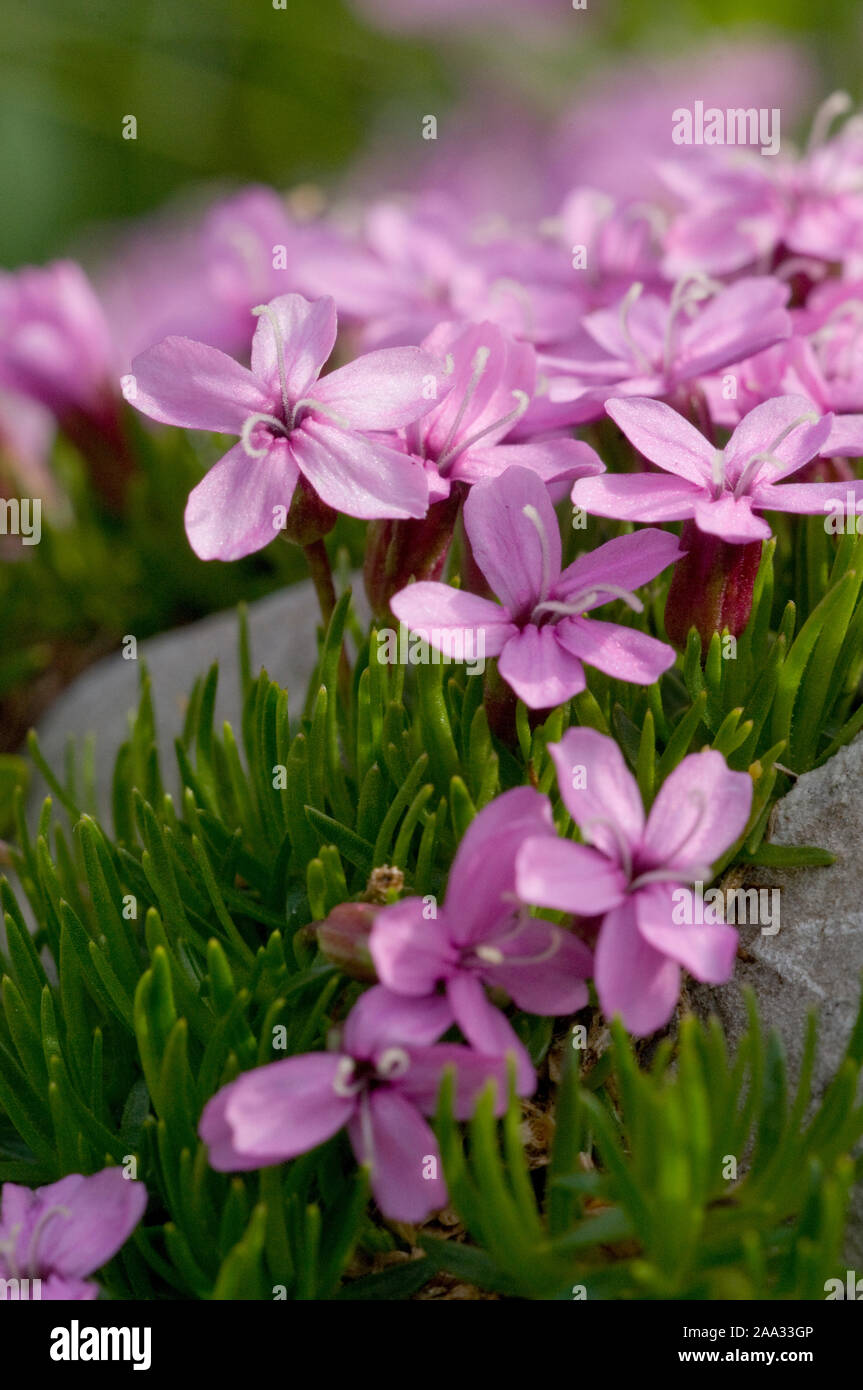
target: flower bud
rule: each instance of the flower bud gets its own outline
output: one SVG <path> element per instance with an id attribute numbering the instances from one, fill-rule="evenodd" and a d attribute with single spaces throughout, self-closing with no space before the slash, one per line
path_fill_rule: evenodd
<path id="1" fill-rule="evenodd" d="M 369 935 L 379 906 L 371 903 L 348 902 L 339 904 L 332 909 L 326 919 L 316 924 L 319 948 L 328 960 L 354 979 L 366 982 L 375 982 L 377 977 L 368 946 Z"/>

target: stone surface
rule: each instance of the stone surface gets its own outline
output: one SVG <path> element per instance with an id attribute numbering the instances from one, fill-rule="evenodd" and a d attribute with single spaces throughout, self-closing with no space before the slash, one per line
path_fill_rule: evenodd
<path id="1" fill-rule="evenodd" d="M 112 769 L 117 750 L 128 735 L 128 716 L 137 708 L 140 662 L 145 660 L 151 677 L 159 740 L 167 783 L 171 786 L 176 762 L 172 743 L 182 729 L 186 701 L 196 678 L 217 661 L 220 670 L 216 711 L 216 729 L 227 719 L 237 726 L 241 717 L 237 611 L 230 608 L 186 627 L 164 633 L 138 644 L 137 660 L 124 659 L 120 651 L 100 661 L 75 681 L 59 698 L 38 726 L 40 744 L 50 767 L 62 767 L 67 736 L 96 735 L 97 797 L 101 813 L 109 812 Z M 291 716 L 298 716 L 317 657 L 316 634 L 321 619 L 312 583 L 306 581 L 249 605 L 249 629 L 254 673 L 264 666 L 272 678 L 288 688 Z M 354 585 L 354 601 L 363 622 L 367 617 L 360 583 Z M 34 804 L 40 803 L 46 789 L 40 778 L 35 778 Z"/>
<path id="2" fill-rule="evenodd" d="M 813 1080 L 813 1095 L 820 1096 L 840 1063 L 857 1015 L 863 967 L 863 794 L 863 734 L 821 767 L 799 778 L 792 790 L 777 806 L 769 838 L 778 845 L 816 845 L 836 854 L 836 863 L 828 868 L 783 870 L 752 869 L 746 876 L 746 885 L 780 888 L 781 926 L 775 935 L 762 934 L 760 926 L 740 926 L 741 945 L 751 959 L 738 959 L 733 981 L 721 987 L 690 986 L 690 1000 L 699 1012 L 716 1012 L 733 1046 L 747 1026 L 742 987 L 748 985 L 755 990 L 764 1027 L 775 1027 L 785 1043 L 792 1078 L 798 1074 L 805 1036 L 806 1017 L 810 1008 L 817 1011 L 819 1044 Z M 847 1253 L 863 1274 L 863 1191 L 857 1187 Z"/>

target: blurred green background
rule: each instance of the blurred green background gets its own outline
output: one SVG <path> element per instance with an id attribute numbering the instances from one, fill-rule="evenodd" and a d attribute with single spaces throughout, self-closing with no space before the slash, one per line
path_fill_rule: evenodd
<path id="1" fill-rule="evenodd" d="M 133 216 L 160 205 L 178 190 L 209 180 L 326 181 L 347 164 L 372 134 L 399 133 L 422 110 L 441 111 L 448 101 L 489 85 L 532 96 L 552 110 L 576 95 L 580 76 L 618 54 L 646 52 L 674 56 L 719 30 L 778 29 L 820 59 L 826 87 L 846 86 L 858 97 L 862 6 L 851 0 L 675 0 L 659 6 L 643 0 L 589 0 L 588 12 L 572 16 L 570 0 L 559 0 L 569 17 L 567 41 L 548 44 L 541 64 L 525 62 L 524 35 L 509 29 L 503 16 L 467 40 L 462 33 L 385 34 L 344 0 L 286 0 L 286 9 L 275 9 L 271 0 L 3 0 L 0 4 L 0 262 L 8 266 L 55 256 L 91 223 Z M 136 143 L 121 139 L 122 119 L 132 113 L 139 123 Z M 435 0 L 403 0 L 417 7 L 433 13 Z"/>

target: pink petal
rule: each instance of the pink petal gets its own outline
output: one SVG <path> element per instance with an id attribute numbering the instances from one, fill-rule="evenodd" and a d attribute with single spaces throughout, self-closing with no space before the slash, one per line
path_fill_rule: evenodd
<path id="1" fill-rule="evenodd" d="M 451 657 L 474 659 L 480 656 L 480 644 L 485 657 L 497 656 L 505 644 L 518 630 L 510 620 L 506 610 L 495 602 L 445 584 L 429 581 L 419 581 L 398 592 L 390 601 L 391 612 L 412 631 L 422 634 L 432 647 Z"/>
<path id="2" fill-rule="evenodd" d="M 446 1043 L 412 1050 L 410 1068 L 397 1083 L 399 1091 L 425 1114 L 435 1114 L 443 1073 L 449 1066 L 454 1069 L 453 1112 L 457 1119 L 469 1119 L 474 1112 L 479 1095 L 492 1080 L 495 1084 L 496 1098 L 496 1114 L 505 1111 L 507 1100 L 507 1070 L 505 1061 L 497 1056 L 489 1057 L 462 1045 Z"/>
<path id="3" fill-rule="evenodd" d="M 676 380 L 702 375 L 752 355 L 791 335 L 791 319 L 784 307 L 790 295 L 789 287 L 768 276 L 744 277 L 722 291 L 702 309 L 680 334 L 680 350 L 676 356 L 674 376 Z"/>
<path id="4" fill-rule="evenodd" d="M 38 1268 L 72 1280 L 86 1277 L 100 1268 L 117 1252 L 140 1221 L 147 1204 L 147 1192 L 143 1183 L 127 1179 L 120 1167 L 105 1169 L 89 1177 L 76 1174 L 37 1190 L 42 1211 L 46 1212 L 51 1208 L 64 1208 L 68 1215 L 59 1212 L 45 1221 L 38 1239 Z"/>
<path id="5" fill-rule="evenodd" d="M 646 865 L 680 870 L 683 876 L 691 869 L 694 877 L 704 876 L 694 871 L 713 865 L 742 834 L 750 814 L 752 799 L 752 780 L 748 773 L 731 771 L 720 752 L 708 749 L 685 757 L 661 786 L 651 809 L 644 834 L 642 850 Z"/>
<path id="6" fill-rule="evenodd" d="M 821 456 L 826 458 L 843 457 L 860 457 L 863 453 L 863 414 L 834 415 L 829 436 L 820 451 Z"/>
<path id="7" fill-rule="evenodd" d="M 571 655 L 559 640 L 556 627 L 537 627 L 530 625 L 505 645 L 497 663 L 500 675 L 530 709 L 550 709 L 580 694 L 586 684 L 584 668 L 577 656 Z"/>
<path id="8" fill-rule="evenodd" d="M 632 850 L 639 844 L 644 825 L 644 810 L 637 783 L 627 767 L 617 742 L 591 729 L 569 729 L 559 743 L 548 746 L 557 770 L 559 788 L 563 801 L 585 838 L 616 863 L 620 863 L 621 839 Z"/>
<path id="9" fill-rule="evenodd" d="M 134 405 L 149 417 L 162 423 L 188 428 L 240 435 L 246 420 L 253 413 L 273 413 L 274 401 L 262 382 L 251 372 L 217 349 L 182 337 L 169 337 L 132 359 Z"/>
<path id="10" fill-rule="evenodd" d="M 768 524 L 761 518 L 753 514 L 750 496 L 735 497 L 729 492 L 725 492 L 716 500 L 705 498 L 695 506 L 695 523 L 701 531 L 718 536 L 729 543 L 744 544 L 768 539 L 772 533 Z"/>
<path id="11" fill-rule="evenodd" d="M 606 916 L 601 927 L 596 950 L 595 984 L 602 1009 L 608 1019 L 619 1013 L 626 1028 L 637 1036 L 645 1036 L 664 1026 L 672 1016 L 678 998 L 680 983 L 680 968 L 675 962 L 654 949 L 638 930 L 635 907 L 631 898 Z"/>
<path id="12" fill-rule="evenodd" d="M 370 1060 L 391 1046 L 426 1046 L 435 1041 L 452 1024 L 452 1011 L 445 997 L 436 994 L 421 998 L 398 994 L 380 984 L 365 991 L 352 1009 L 345 1022 L 343 1033 L 343 1046 L 352 1056 Z"/>
<path id="13" fill-rule="evenodd" d="M 582 941 L 556 924 L 534 917 L 526 919 L 517 934 L 490 939 L 489 944 L 504 956 L 504 964 L 489 963 L 483 970 L 483 980 L 489 986 L 502 988 L 519 1008 L 538 1015 L 554 1016 L 574 1014 L 588 1003 L 588 993 L 585 981 L 592 973 L 592 954 Z"/>
<path id="14" fill-rule="evenodd" d="M 603 621 L 592 620 L 581 617 L 571 617 L 560 622 L 556 629 L 559 642 L 571 653 L 584 662 L 618 679 L 637 684 L 651 684 L 674 664 L 676 657 L 674 650 L 668 645 L 637 629 Z"/>
<path id="15" fill-rule="evenodd" d="M 691 423 L 665 403 L 647 398 L 613 398 L 606 403 L 606 411 L 640 453 L 666 471 L 698 486 L 710 484 L 714 450 L 705 438 Z"/>
<path id="16" fill-rule="evenodd" d="M 477 564 L 491 587 L 514 617 L 524 610 L 528 610 L 539 600 L 544 576 L 543 545 L 536 526 L 523 509 L 529 506 L 537 516 L 545 537 L 547 552 L 547 580 L 552 583 L 560 574 L 561 548 L 559 525 L 545 484 L 530 470 L 517 467 L 508 469 L 499 479 L 478 484 L 471 490 L 464 507 L 465 526 Z"/>
<path id="17" fill-rule="evenodd" d="M 443 371 L 443 363 L 418 347 L 384 348 L 367 354 L 321 378 L 310 392 L 313 398 L 347 421 L 352 428 L 363 430 L 388 430 L 405 426 L 432 410 L 450 387 Z"/>
<path id="18" fill-rule="evenodd" d="M 80 1280 L 69 1280 L 52 1274 L 47 1280 L 43 1279 L 40 1291 L 40 1301 L 90 1301 L 98 1299 L 102 1295 L 98 1284 Z"/>
<path id="19" fill-rule="evenodd" d="M 414 896 L 384 908 L 376 916 L 369 939 L 369 947 L 378 977 L 383 985 L 403 995 L 420 996 L 431 994 L 440 980 L 446 979 L 458 963 L 460 954 L 450 943 L 443 918 L 424 918 L 424 900 Z"/>
<path id="20" fill-rule="evenodd" d="M 517 1036 L 505 1015 L 488 1000 L 480 980 L 474 975 L 464 972 L 448 983 L 447 992 L 456 1021 L 468 1042 L 479 1052 L 487 1057 L 514 1058 L 516 1065 L 516 1087 L 520 1095 L 532 1095 L 536 1085 L 535 1073 L 527 1051 Z"/>
<path id="21" fill-rule="evenodd" d="M 217 1093 L 206 1105 L 198 1128 L 201 1139 L 208 1145 L 210 1166 L 222 1172 L 272 1166 L 316 1147 L 337 1132 L 347 1122 L 355 1107 L 355 1098 L 338 1095 L 334 1087 L 343 1058 L 336 1053 L 317 1053 L 293 1057 L 248 1071 Z"/>
<path id="22" fill-rule="evenodd" d="M 655 950 L 675 961 L 701 982 L 716 984 L 725 983 L 732 976 L 739 936 L 733 927 L 723 924 L 695 925 L 694 902 L 690 903 L 690 922 L 682 924 L 674 922 L 672 915 L 680 899 L 674 899 L 675 885 L 658 882 L 638 890 L 634 896 L 639 931 L 646 942 Z M 690 889 L 685 891 L 694 899 Z"/>
<path id="23" fill-rule="evenodd" d="M 265 547 L 276 537 L 281 517 L 276 508 L 289 509 L 299 474 L 288 440 L 274 440 L 264 457 L 251 457 L 242 444 L 237 444 L 214 465 L 189 496 L 185 512 L 185 527 L 192 548 L 201 559 L 235 560 Z"/>
<path id="24" fill-rule="evenodd" d="M 518 852 L 516 863 L 516 880 L 518 896 L 523 902 L 587 916 L 600 914 L 619 904 L 626 891 L 626 878 L 615 861 L 593 848 L 551 835 L 526 840 Z"/>
<path id="25" fill-rule="evenodd" d="M 560 644 L 555 626 L 540 627 L 529 625 L 506 644 L 500 656 L 498 665 L 499 673 L 521 699 L 531 708 L 539 709 L 557 706 L 584 690 L 586 683 L 582 663 Z"/>
<path id="26" fill-rule="evenodd" d="M 863 482 L 859 481 L 846 482 L 802 483 L 786 483 L 778 485 L 756 485 L 751 494 L 752 504 L 760 509 L 810 515 L 835 513 L 837 505 L 846 510 L 848 492 L 858 504 L 863 498 Z"/>
<path id="27" fill-rule="evenodd" d="M 658 475 L 646 474 L 607 475 L 575 481 L 571 495 L 572 502 L 589 513 L 616 519 L 646 522 L 676 521 L 693 517 L 696 504 L 705 496 L 704 489 L 685 481 Z"/>
<path id="28" fill-rule="evenodd" d="M 563 597 L 590 589 L 594 585 L 607 583 L 633 590 L 648 582 L 683 555 L 678 538 L 671 533 L 651 528 L 644 529 L 613 539 L 579 556 L 562 573 L 554 591 L 556 597 Z M 595 606 L 607 601 L 606 597 L 598 596 Z"/>
<path id="29" fill-rule="evenodd" d="M 298 466 L 323 501 L 335 509 L 361 519 L 423 517 L 428 509 L 428 485 L 423 467 L 407 455 L 357 434 L 351 434 L 313 417 L 306 417 L 291 437 L 291 443 Z"/>
<path id="30" fill-rule="evenodd" d="M 372 1192 L 383 1213 L 391 1220 L 418 1224 L 446 1203 L 447 1193 L 442 1173 L 443 1166 L 435 1136 L 414 1106 L 394 1088 L 382 1087 L 363 1099 L 362 1110 L 349 1122 L 348 1133 L 358 1162 L 370 1166 Z M 426 1178 L 426 1171 L 435 1175 Z"/>
<path id="31" fill-rule="evenodd" d="M 473 484 L 492 478 L 498 477 L 510 467 L 521 467 L 531 470 L 546 483 L 597 475 L 605 471 L 605 466 L 591 447 L 581 441 L 565 438 L 532 443 L 498 445 L 491 448 L 476 448 L 468 450 L 457 458 L 452 467 L 450 477 Z"/>
<path id="32" fill-rule="evenodd" d="M 252 343 L 251 364 L 255 376 L 265 383 L 279 402 L 281 390 L 276 342 L 270 315 L 278 322 L 284 354 L 288 400 L 293 405 L 308 394 L 334 347 L 337 333 L 336 305 L 333 299 L 326 297 L 311 302 L 296 293 L 277 296 L 267 306 L 269 313 L 259 315 Z"/>
<path id="33" fill-rule="evenodd" d="M 463 837 L 450 872 L 445 903 L 451 939 L 461 945 L 470 945 L 493 935 L 496 928 L 515 911 L 515 862 L 518 849 L 526 838 L 546 835 L 553 839 L 551 808 L 548 799 L 528 786 L 509 790 L 490 803 L 474 818 Z"/>
<path id="34" fill-rule="evenodd" d="M 829 437 L 833 426 L 832 416 L 822 416 L 813 424 L 800 424 L 784 439 L 777 443 L 784 431 L 803 417 L 821 414 L 805 395 L 778 396 L 757 406 L 747 414 L 733 432 L 724 450 L 726 474 L 731 483 L 739 478 L 749 461 L 758 452 L 771 451 L 783 461 L 781 468 L 767 464 L 762 465 L 757 476 L 762 482 L 773 482 L 798 470 L 819 453 Z"/>

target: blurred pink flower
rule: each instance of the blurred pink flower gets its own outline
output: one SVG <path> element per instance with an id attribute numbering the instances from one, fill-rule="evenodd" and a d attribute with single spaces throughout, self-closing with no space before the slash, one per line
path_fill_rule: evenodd
<path id="1" fill-rule="evenodd" d="M 121 1168 L 111 1167 L 90 1176 L 71 1174 L 52 1184 L 32 1189 L 9 1182 L 3 1184 L 0 1205 L 0 1282 L 5 1282 L 4 1298 L 11 1298 L 8 1280 L 20 1281 L 31 1280 L 30 1298 L 65 1301 L 92 1300 L 99 1297 L 100 1288 L 87 1277 L 105 1265 L 122 1246 L 141 1219 L 147 1204 L 147 1192 L 143 1183 L 126 1178 Z M 39 1294 L 33 1293 L 32 1280 L 41 1280 Z"/>
<path id="2" fill-rule="evenodd" d="M 469 1118 L 480 1093 L 489 1082 L 495 1082 L 497 1114 L 506 1104 L 506 1065 L 498 1056 L 485 1056 L 457 1044 L 433 1044 L 448 1025 L 445 999 L 404 999 L 377 985 L 360 997 L 345 1022 L 338 1050 L 294 1056 L 245 1073 L 221 1089 L 205 1106 L 199 1129 L 214 1169 L 231 1172 L 272 1166 L 319 1146 L 345 1126 L 358 1163 L 369 1165 L 373 1196 L 391 1220 L 418 1223 L 445 1204 L 447 1197 L 437 1140 L 422 1115 L 434 1113 L 442 1076 L 449 1066 L 455 1073 L 454 1108 L 457 1118 Z"/>

